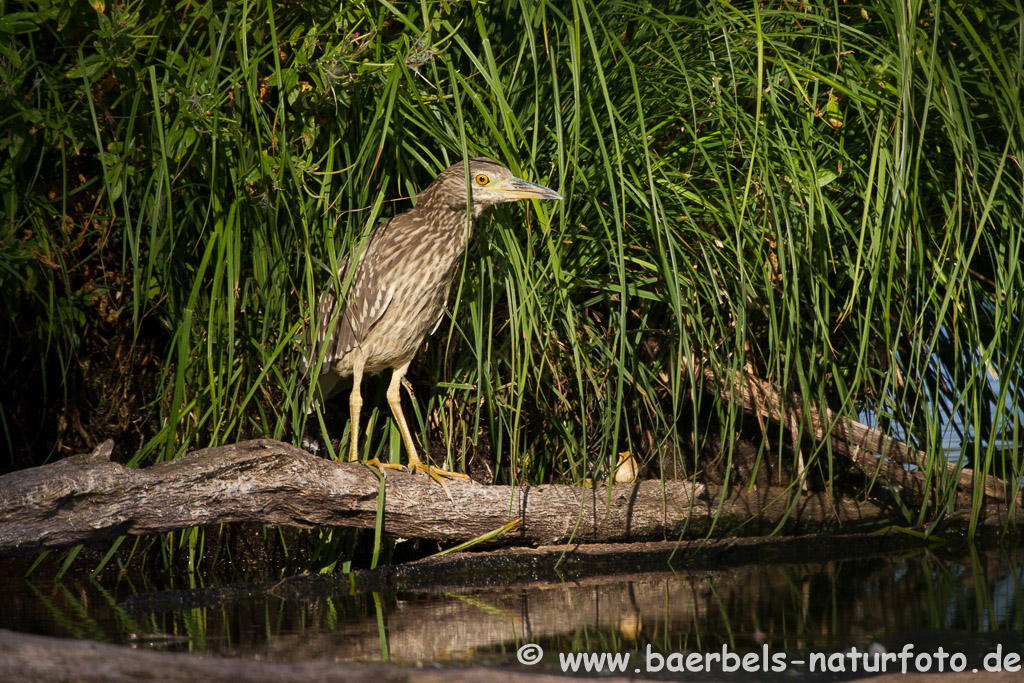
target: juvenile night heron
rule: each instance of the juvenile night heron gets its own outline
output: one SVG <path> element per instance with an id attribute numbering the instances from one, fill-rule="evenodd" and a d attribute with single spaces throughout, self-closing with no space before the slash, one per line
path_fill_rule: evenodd
<path id="1" fill-rule="evenodd" d="M 320 297 L 316 311 L 317 335 L 314 347 L 306 350 L 310 365 L 322 356 L 321 374 L 308 380 L 320 401 L 331 395 L 342 378 L 351 376 L 353 383 L 349 400 L 351 433 L 349 461 L 357 461 L 360 412 L 362 404 L 360 389 L 363 374 L 393 369 L 386 396 L 408 453 L 409 468 L 424 470 L 447 490 L 441 476 L 468 478 L 464 475 L 433 467 L 421 461 L 400 404 L 400 384 L 425 336 L 439 325 L 455 271 L 470 238 L 473 224 L 487 206 L 526 199 L 563 199 L 558 193 L 538 184 L 522 180 L 489 157 L 469 158 L 468 179 L 470 194 L 467 202 L 467 173 L 462 162 L 447 167 L 418 197 L 414 208 L 377 226 L 355 251 L 355 266 L 349 254 L 340 261 L 338 280 L 347 290 L 341 309 L 331 286 Z M 379 466 L 401 468 L 402 465 L 373 463 Z M 467 221 L 467 203 L 473 220 Z"/>

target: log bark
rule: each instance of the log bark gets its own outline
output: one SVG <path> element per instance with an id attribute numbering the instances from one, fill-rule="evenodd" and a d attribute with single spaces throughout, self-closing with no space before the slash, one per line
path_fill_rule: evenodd
<path id="1" fill-rule="evenodd" d="M 110 461 L 111 441 L 91 453 L 0 476 L 0 556 L 26 554 L 121 536 L 163 533 L 193 527 L 245 521 L 296 527 L 336 526 L 374 528 L 381 483 L 375 471 L 360 463 L 337 463 L 274 440 L 258 440 L 197 451 L 178 459 L 143 469 L 131 469 Z M 874 502 L 830 498 L 823 494 L 794 494 L 792 490 L 772 487 L 731 493 L 687 481 L 646 481 L 592 489 L 560 485 L 524 486 L 486 486 L 470 481 L 451 481 L 451 502 L 439 486 L 423 474 L 390 471 L 384 487 L 383 530 L 395 536 L 455 542 L 473 539 L 520 517 L 522 523 L 490 544 L 548 544 L 629 542 L 767 533 L 782 530 L 793 533 L 836 531 L 890 523 L 890 512 Z M 1019 507 L 996 504 L 983 507 L 982 518 L 986 525 L 1018 524 L 1024 519 Z"/>
<path id="2" fill-rule="evenodd" d="M 92 453 L 0 476 L 0 555 L 18 555 L 121 536 L 162 533 L 192 527 L 242 521 L 308 528 L 319 526 L 375 527 L 379 485 L 377 474 L 363 464 L 335 462 L 273 440 L 259 440 L 197 451 L 182 458 L 143 469 L 130 469 L 109 460 L 109 441 Z M 794 506 L 784 490 L 768 489 L 730 498 L 692 482 L 651 480 L 596 489 L 556 485 L 512 487 L 450 481 L 452 501 L 426 475 L 391 471 L 386 476 L 384 531 L 399 537 L 459 541 L 473 539 L 520 517 L 523 522 L 496 542 L 523 544 L 642 541 L 702 537 L 714 526 L 721 535 L 742 526 L 746 535 L 770 530 L 786 521 L 792 531 L 814 531 L 885 519 L 886 513 L 870 503 L 839 502 L 809 495 Z"/>

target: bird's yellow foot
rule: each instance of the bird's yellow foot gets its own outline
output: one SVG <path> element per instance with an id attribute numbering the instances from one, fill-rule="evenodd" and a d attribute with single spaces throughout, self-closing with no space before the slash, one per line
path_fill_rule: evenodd
<path id="1" fill-rule="evenodd" d="M 364 462 L 366 466 L 376 467 L 382 476 L 386 476 L 385 469 L 395 469 L 402 470 L 406 469 L 401 464 L 389 463 L 383 463 L 374 457 Z"/>
<path id="2" fill-rule="evenodd" d="M 454 506 L 454 501 L 446 484 L 442 477 L 457 478 L 467 480 L 471 479 L 468 475 L 456 472 L 447 471 L 427 464 L 419 461 L 409 463 L 410 470 L 414 468 L 425 472 L 435 481 L 441 486 L 449 500 Z"/>

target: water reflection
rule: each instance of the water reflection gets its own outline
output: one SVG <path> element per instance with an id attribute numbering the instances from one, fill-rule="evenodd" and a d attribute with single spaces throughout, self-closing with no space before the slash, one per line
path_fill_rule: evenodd
<path id="1" fill-rule="evenodd" d="M 124 600 L 137 591 L 126 581 L 110 588 L 93 583 L 47 583 L 7 579 L 0 601 L 0 628 L 176 650 L 205 650 L 219 654 L 295 663 L 325 657 L 340 661 L 389 661 L 408 664 L 506 663 L 514 661 L 517 648 L 527 642 L 543 646 L 547 667 L 556 665 L 558 652 L 710 652 L 726 646 L 733 652 L 785 651 L 789 654 L 875 648 L 895 651 L 910 641 L 918 652 L 939 647 L 964 652 L 975 661 L 997 644 L 1021 652 L 1024 617 L 1021 551 L 996 549 L 956 560 L 925 552 L 904 557 L 848 560 L 820 564 L 741 567 L 718 571 L 665 571 L 498 588 L 364 593 L 345 589 L 345 580 L 315 599 L 296 599 L 264 591 L 220 601 L 210 606 L 139 612 Z"/>

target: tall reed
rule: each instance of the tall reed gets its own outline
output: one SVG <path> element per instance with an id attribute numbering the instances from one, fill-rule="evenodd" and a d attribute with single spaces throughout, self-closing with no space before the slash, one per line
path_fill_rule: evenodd
<path id="1" fill-rule="evenodd" d="M 148 400 L 147 438 L 132 460 L 137 465 L 257 434 L 297 440 L 307 418 L 297 382 L 309 314 L 343 252 L 378 221 L 403 209 L 440 169 L 466 155 L 488 154 L 567 197 L 556 206 L 500 207 L 488 215 L 464 261 L 443 330 L 433 337 L 418 368 L 417 436 L 435 435 L 431 457 L 457 465 L 486 439 L 498 481 L 576 481 L 601 474 L 614 453 L 628 449 L 652 466 L 703 441 L 701 414 L 712 414 L 725 435 L 750 418 L 703 389 L 693 361 L 755 373 L 811 402 L 857 417 L 870 409 L 886 429 L 940 459 L 950 429 L 990 458 L 999 439 L 1020 450 L 1024 385 L 1021 378 L 1024 181 L 1021 168 L 1024 41 L 1020 3 L 869 2 L 861 4 L 590 2 L 275 3 L 252 1 L 87 3 L 6 3 L 0 26 L 5 140 L 0 169 L 4 366 L 28 363 L 47 369 L 45 405 L 82 400 L 61 392 L 84 350 L 111 342 L 129 354 L 149 339 L 162 373 Z M 5 386 L 0 415 L 12 451 L 26 415 L 17 409 L 21 387 Z M 783 458 L 784 426 L 769 425 L 761 458 Z M 953 488 L 935 471 L 941 504 L 921 511 L 921 522 L 941 515 Z M 806 453 L 812 468 L 831 471 L 827 442 Z M 130 386 L 130 363 L 109 386 Z M 389 424 L 378 400 L 370 421 Z"/>

